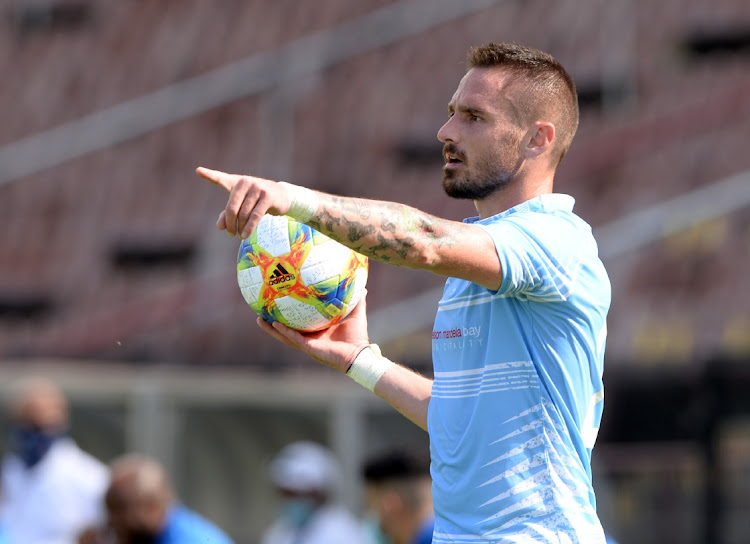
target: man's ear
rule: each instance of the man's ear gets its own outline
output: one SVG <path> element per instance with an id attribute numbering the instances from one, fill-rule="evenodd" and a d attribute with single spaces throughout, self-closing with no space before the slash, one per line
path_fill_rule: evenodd
<path id="1" fill-rule="evenodd" d="M 543 154 L 550 149 L 554 141 L 556 134 L 555 126 L 552 123 L 539 121 L 532 126 L 527 135 L 526 147 L 525 152 L 529 158 L 533 158 Z"/>

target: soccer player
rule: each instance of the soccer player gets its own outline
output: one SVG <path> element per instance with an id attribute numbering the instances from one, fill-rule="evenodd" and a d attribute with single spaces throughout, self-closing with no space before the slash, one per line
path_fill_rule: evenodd
<path id="1" fill-rule="evenodd" d="M 197 173 L 229 191 L 229 200 L 216 226 L 247 238 L 265 213 L 290 215 L 371 258 L 399 266 L 425 269 L 448 277 L 433 328 L 434 382 L 384 358 L 368 338 L 364 299 L 347 319 L 329 329 L 304 335 L 276 323 L 257 322 L 270 335 L 351 376 L 429 432 L 435 515 L 434 543 L 569 543 L 604 544 L 605 538 L 596 513 L 590 461 L 603 407 L 603 359 L 611 288 L 589 225 L 573 213 L 574 198 L 553 192 L 553 177 L 576 132 L 578 121 L 577 95 L 572 78 L 552 56 L 525 46 L 491 43 L 469 51 L 468 69 L 448 105 L 448 119 L 436 135 L 444 145 L 443 189 L 451 197 L 473 200 L 479 216 L 460 222 L 445 220 L 401 204 L 335 196 L 275 181 L 199 168 Z"/>

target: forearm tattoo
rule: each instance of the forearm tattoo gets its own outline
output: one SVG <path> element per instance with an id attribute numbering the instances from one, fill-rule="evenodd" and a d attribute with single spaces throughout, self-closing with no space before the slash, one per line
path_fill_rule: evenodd
<path id="1" fill-rule="evenodd" d="M 423 253 L 445 246 L 449 247 L 455 244 L 454 231 L 447 220 L 440 219 L 405 205 L 361 199 L 331 196 L 322 198 L 317 214 L 308 224 L 319 231 L 369 257 L 392 264 L 410 267 L 417 266 L 422 260 Z"/>

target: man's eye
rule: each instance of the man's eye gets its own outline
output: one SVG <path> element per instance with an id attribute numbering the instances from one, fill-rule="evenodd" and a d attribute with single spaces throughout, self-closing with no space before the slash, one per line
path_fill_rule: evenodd
<path id="1" fill-rule="evenodd" d="M 471 114 L 470 113 L 469 118 L 472 121 L 478 121 L 480 119 L 477 115 Z"/>

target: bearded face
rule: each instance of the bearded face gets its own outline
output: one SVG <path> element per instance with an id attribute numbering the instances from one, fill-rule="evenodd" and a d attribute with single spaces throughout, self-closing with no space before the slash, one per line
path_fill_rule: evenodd
<path id="1" fill-rule="evenodd" d="M 502 145 L 484 152 L 480 150 L 472 151 L 465 151 L 452 142 L 448 142 L 444 145 L 443 154 L 445 161 L 443 172 L 442 186 L 448 196 L 459 199 L 481 200 L 490 196 L 501 190 L 513 182 L 522 164 L 523 160 L 518 149 L 518 142 L 513 138 L 509 136 Z"/>
<path id="2" fill-rule="evenodd" d="M 444 163 L 442 185 L 448 196 L 461 199 L 482 200 L 502 190 L 516 180 L 524 162 L 521 143 L 527 128 L 522 121 L 514 102 L 505 90 L 505 73 L 499 70 L 473 68 L 465 75 L 449 104 L 449 119 L 438 132 L 438 139 L 444 143 L 443 151 Z"/>

